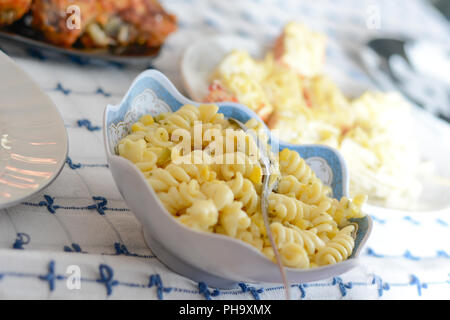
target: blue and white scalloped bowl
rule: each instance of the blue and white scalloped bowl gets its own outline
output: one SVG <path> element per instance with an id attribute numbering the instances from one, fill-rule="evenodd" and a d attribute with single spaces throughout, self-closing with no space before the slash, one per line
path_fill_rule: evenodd
<path id="1" fill-rule="evenodd" d="M 115 181 L 128 206 L 143 226 L 144 237 L 148 245 L 158 258 L 172 270 L 196 281 L 202 281 L 211 286 L 220 287 L 229 287 L 238 282 L 254 282 L 281 283 L 281 277 L 277 266 L 253 247 L 241 241 L 222 235 L 195 231 L 177 222 L 165 209 L 153 190 L 147 183 L 143 175 L 134 164 L 116 154 L 116 145 L 129 131 L 132 124 L 144 114 L 156 115 L 163 112 L 175 111 L 185 104 L 200 104 L 183 97 L 163 74 L 154 70 L 148 70 L 139 75 L 133 83 L 120 104 L 115 106 L 107 105 L 104 115 L 104 138 L 108 162 Z M 338 199 L 348 194 L 348 175 L 344 161 L 336 150 L 324 146 L 314 145 L 296 145 L 279 143 L 279 149 L 288 148 L 297 151 L 313 169 L 321 180 L 332 188 L 333 196 Z M 356 266 L 359 254 L 371 231 L 372 220 L 368 217 L 354 220 L 358 226 L 356 234 L 354 251 L 349 259 L 338 264 L 306 270 L 286 268 L 288 279 L 296 283 L 308 282 L 333 277 L 343 273 Z M 227 117 L 233 117 L 243 122 L 251 118 L 259 119 L 251 110 L 241 105 L 232 103 L 218 103 L 219 111 Z M 272 145 L 277 145 L 278 141 L 272 138 Z"/>

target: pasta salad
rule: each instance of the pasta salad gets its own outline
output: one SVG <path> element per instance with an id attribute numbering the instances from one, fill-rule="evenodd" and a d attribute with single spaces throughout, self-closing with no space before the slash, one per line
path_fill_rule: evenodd
<path id="1" fill-rule="evenodd" d="M 131 127 L 131 133 L 119 142 L 117 148 L 119 155 L 133 162 L 144 175 L 166 209 L 178 222 L 198 231 L 218 233 L 244 241 L 257 249 L 274 262 L 274 253 L 267 236 L 260 205 L 263 172 L 259 160 L 260 152 L 259 140 L 267 145 L 267 138 L 261 129 L 261 125 L 255 118 L 245 123 L 259 139 L 255 142 L 254 135 L 244 131 L 228 121 L 215 105 L 185 105 L 175 112 L 161 114 L 155 117 L 144 115 Z M 268 198 L 270 228 L 284 265 L 293 268 L 308 268 L 337 263 L 346 259 L 351 255 L 354 247 L 355 226 L 348 219 L 363 217 L 361 209 L 366 197 L 360 194 L 352 200 L 345 197 L 339 200 L 330 197 L 330 188 L 324 185 L 297 152 L 285 148 L 278 155 L 272 154 L 274 165 L 271 174 L 277 179 L 278 185 Z"/>

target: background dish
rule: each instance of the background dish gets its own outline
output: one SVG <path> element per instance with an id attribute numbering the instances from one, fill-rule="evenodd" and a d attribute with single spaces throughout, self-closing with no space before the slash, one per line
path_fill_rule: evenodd
<path id="1" fill-rule="evenodd" d="M 59 51 L 84 56 L 86 52 L 91 57 L 95 57 L 110 60 L 115 56 L 155 56 L 169 34 L 177 29 L 176 19 L 174 15 L 167 13 L 157 0 L 130 0 L 120 1 L 88 0 L 76 2 L 65 0 L 21 0 L 19 1 L 3 1 L 0 5 L 0 24 L 2 36 L 23 43 L 46 49 L 65 48 Z"/>
<path id="2" fill-rule="evenodd" d="M 161 47 L 153 48 L 144 54 L 138 55 L 128 54 L 130 55 L 116 55 L 104 49 L 92 49 L 88 50 L 86 49 L 64 48 L 27 37 L 9 32 L 0 30 L 0 38 L 4 39 L 26 48 L 32 48 L 44 51 L 49 51 L 80 58 L 86 58 L 109 61 L 121 63 L 148 63 L 158 57 Z"/>
<path id="3" fill-rule="evenodd" d="M 0 208 L 4 208 L 21 202 L 44 188 L 56 178 L 66 161 L 68 144 L 66 132 L 63 121 L 55 105 L 23 71 L 14 64 L 12 60 L 0 52 L 0 72 L 3 76 L 0 80 L 0 135 L 1 140 L 0 153 Z"/>
<path id="4" fill-rule="evenodd" d="M 450 179 L 450 167 L 447 163 L 450 158 L 450 149 L 437 142 L 450 140 L 450 128 L 442 121 L 420 109 L 415 107 L 412 110 L 413 125 L 416 134 L 410 138 L 416 140 L 423 160 L 429 160 L 435 165 L 435 171 L 433 176 L 427 175 L 420 177 L 424 187 L 418 201 L 420 205 L 414 210 L 423 211 L 436 211 L 450 207 L 450 186 L 439 180 L 443 178 Z M 201 101 L 206 95 L 210 81 L 210 76 L 225 54 L 234 49 L 242 49 L 247 51 L 255 57 L 262 57 L 266 49 L 264 45 L 257 42 L 234 36 L 224 36 L 202 40 L 192 45 L 185 51 L 181 65 L 181 70 L 184 86 L 191 97 Z M 330 76 L 341 87 L 345 94 L 352 97 L 357 96 L 367 90 L 376 88 L 363 86 L 344 74 L 337 68 L 327 64 L 324 73 Z M 400 211 L 372 205 L 367 205 L 369 211 L 376 210 L 387 211 Z"/>
<path id="5" fill-rule="evenodd" d="M 146 242 L 162 261 L 174 270 L 197 281 L 203 281 L 214 286 L 223 287 L 237 281 L 281 283 L 277 266 L 263 256 L 259 251 L 243 242 L 225 236 L 194 231 L 178 223 L 166 212 L 152 188 L 148 185 L 140 171 L 130 161 L 116 155 L 114 149 L 118 141 L 127 134 L 131 125 L 143 114 L 155 115 L 163 112 L 174 111 L 184 104 L 198 104 L 182 96 L 164 75 L 152 69 L 143 73 L 136 79 L 120 104 L 116 106 L 108 106 L 105 111 L 104 122 L 104 137 L 108 162 L 115 181 L 127 204 L 143 226 Z M 296 150 L 307 160 L 311 160 L 320 165 L 312 167 L 323 181 L 328 181 L 332 188 L 334 196 L 338 198 L 348 193 L 348 179 L 345 164 L 337 152 L 327 146 L 298 146 L 280 143 L 280 149 L 287 147 Z M 289 281 L 298 282 L 306 282 L 336 276 L 356 266 L 358 256 L 371 231 L 372 222 L 369 216 L 355 220 L 359 227 L 352 256 L 347 260 L 334 265 L 305 270 L 286 268 Z M 219 103 L 219 112 L 244 122 L 257 115 L 242 105 L 230 103 Z M 245 261 L 245 263 L 234 263 L 237 261 Z M 320 172 L 317 167 L 324 167 Z"/>

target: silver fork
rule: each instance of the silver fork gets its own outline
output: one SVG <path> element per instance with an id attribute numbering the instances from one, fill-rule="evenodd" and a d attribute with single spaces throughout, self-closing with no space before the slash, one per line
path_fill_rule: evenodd
<path id="1" fill-rule="evenodd" d="M 266 149 L 266 145 L 260 142 L 259 138 L 244 124 L 238 120 L 233 118 L 228 118 L 229 121 L 235 124 L 245 132 L 251 135 L 257 144 L 260 150 L 260 158 L 259 160 L 263 170 L 261 202 L 261 209 L 266 230 L 271 246 L 272 247 L 285 289 L 285 295 L 287 300 L 290 300 L 290 291 L 285 269 L 282 263 L 280 255 L 273 238 L 269 223 L 268 212 L 268 198 L 271 193 L 277 186 L 277 181 L 273 183 L 270 183 L 272 162 L 269 157 Z"/>

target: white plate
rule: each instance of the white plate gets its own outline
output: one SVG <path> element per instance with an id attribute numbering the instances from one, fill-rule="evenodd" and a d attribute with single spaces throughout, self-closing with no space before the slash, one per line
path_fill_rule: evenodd
<path id="1" fill-rule="evenodd" d="M 66 132 L 63 121 L 57 109 L 53 103 L 25 73 L 6 55 L 0 52 L 0 182 L 0 208 L 4 208 L 21 202 L 44 188 L 56 178 L 65 163 L 68 145 Z"/>
<path id="2" fill-rule="evenodd" d="M 440 179 L 450 181 L 450 126 L 417 107 L 413 107 L 413 114 L 415 133 L 412 139 L 416 139 L 423 159 L 433 162 L 435 168 L 434 177 L 420 177 L 424 188 L 418 202 L 421 204 L 414 210 L 421 211 L 431 211 L 448 210 L 450 206 L 450 186 L 436 180 Z M 207 94 L 211 75 L 215 68 L 225 55 L 234 49 L 240 49 L 248 51 L 254 57 L 262 57 L 267 50 L 267 46 L 251 40 L 233 36 L 222 36 L 211 38 L 207 38 L 193 44 L 186 49 L 181 62 L 181 72 L 185 88 L 192 100 L 202 101 Z M 325 71 L 340 87 L 346 95 L 355 97 L 367 90 L 376 88 L 362 85 L 345 74 L 340 69 L 330 65 L 326 65 Z M 367 204 L 366 211 L 371 212 L 383 212 L 387 213 L 393 211 L 397 212 L 401 211 Z"/>

